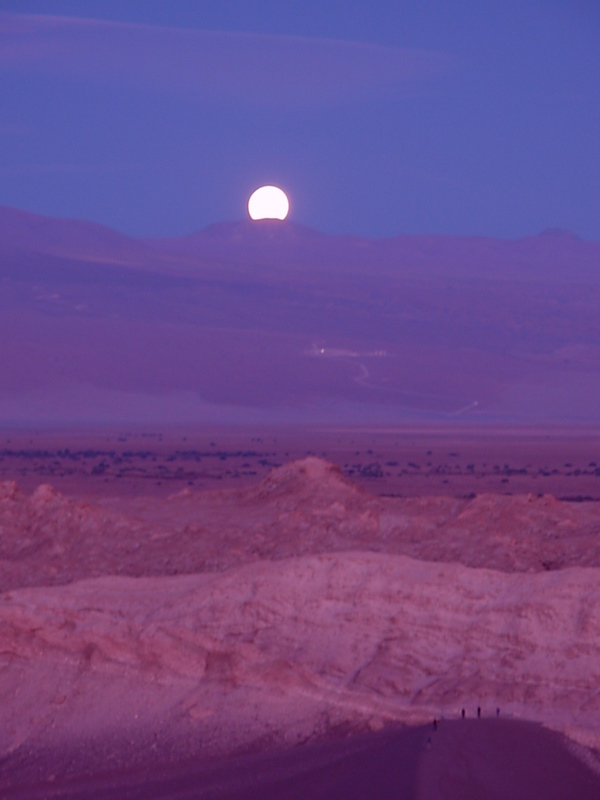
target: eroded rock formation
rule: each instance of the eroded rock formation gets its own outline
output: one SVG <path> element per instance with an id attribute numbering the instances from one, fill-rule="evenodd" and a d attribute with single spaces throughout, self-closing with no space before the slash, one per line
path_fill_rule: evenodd
<path id="1" fill-rule="evenodd" d="M 200 494 L 185 491 L 166 502 L 138 499 L 114 508 L 71 501 L 43 485 L 28 498 L 11 482 L 0 489 L 0 538 L 3 590 L 0 594 L 0 686 L 3 721 L 0 732 L 0 752 L 73 740 L 73 736 L 106 737 L 123 734 L 147 742 L 158 736 L 200 737 L 206 750 L 232 747 L 267 736 L 289 743 L 311 737 L 336 724 L 379 726 L 387 720 L 415 721 L 477 708 L 541 720 L 592 744 L 600 742 L 600 560 L 599 513 L 595 504 L 565 504 L 548 497 L 499 497 L 408 499 L 377 498 L 354 486 L 336 468 L 314 458 L 279 468 L 254 489 Z"/>

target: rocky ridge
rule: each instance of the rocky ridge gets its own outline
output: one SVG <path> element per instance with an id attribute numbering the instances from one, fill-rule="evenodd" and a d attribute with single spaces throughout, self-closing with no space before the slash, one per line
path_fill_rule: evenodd
<path id="1" fill-rule="evenodd" d="M 600 743 L 600 592 L 597 571 L 581 568 L 530 576 L 416 561 L 404 556 L 347 552 L 247 565 L 224 573 L 170 578 L 97 578 L 62 587 L 22 589 L 4 593 L 0 599 L 0 632 L 4 720 L 0 750 L 5 753 L 32 739 L 43 742 L 67 740 L 74 730 L 86 736 L 109 735 L 117 724 L 136 733 L 184 731 L 220 747 L 267 735 L 286 741 L 313 737 L 324 720 L 377 726 L 388 720 L 413 721 L 460 714 L 460 708 L 482 706 L 487 717 L 496 711 L 579 731 L 579 735 Z"/>
<path id="2" fill-rule="evenodd" d="M 71 500 L 42 485 L 29 498 L 12 482 L 0 486 L 0 696 L 5 724 L 0 735 L 0 754 L 65 742 L 84 736 L 96 739 L 124 736 L 146 748 L 162 738 L 198 742 L 210 752 L 244 745 L 262 738 L 289 743 L 306 740 L 338 725 L 378 727 L 388 721 L 420 721 L 482 706 L 486 715 L 496 710 L 557 726 L 584 743 L 600 746 L 599 672 L 600 648 L 599 511 L 595 503 L 562 503 L 551 497 L 378 498 L 355 486 L 333 466 L 312 457 L 277 469 L 256 488 L 199 494 L 187 490 L 164 501 L 149 498 L 92 504 Z"/>
<path id="3" fill-rule="evenodd" d="M 198 492 L 185 490 L 165 501 L 151 497 L 94 503 L 71 500 L 44 484 L 28 497 L 12 481 L 0 484 L 0 590 L 29 586 L 56 585 L 103 575 L 153 576 L 218 572 L 250 562 L 352 550 L 401 554 L 436 562 L 457 562 L 470 567 L 483 567 L 508 572 L 540 572 L 576 566 L 600 567 L 600 509 L 597 503 L 564 503 L 548 495 L 503 496 L 482 494 L 469 499 L 448 497 L 390 498 L 373 496 L 343 476 L 338 468 L 314 457 L 276 468 L 266 479 L 250 489 Z"/>

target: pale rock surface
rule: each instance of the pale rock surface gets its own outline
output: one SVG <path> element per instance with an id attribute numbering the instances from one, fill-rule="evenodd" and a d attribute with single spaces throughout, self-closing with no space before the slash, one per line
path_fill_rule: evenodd
<path id="1" fill-rule="evenodd" d="M 600 742 L 600 586 L 597 570 L 578 568 L 532 575 L 510 574 L 458 565 L 420 562 L 404 556 L 347 552 L 248 565 L 220 574 L 159 578 L 104 577 L 53 588 L 29 588 L 6 592 L 0 597 L 0 676 L 2 715 L 0 752 L 7 753 L 18 747 L 67 742 L 74 736 L 96 738 L 126 733 L 131 739 L 165 735 L 194 736 L 207 749 L 229 748 L 267 736 L 283 742 L 311 738 L 328 726 L 342 724 L 378 726 L 387 720 L 418 721 L 482 706 L 487 716 L 499 705 L 504 713 L 542 721 L 593 744 Z"/>

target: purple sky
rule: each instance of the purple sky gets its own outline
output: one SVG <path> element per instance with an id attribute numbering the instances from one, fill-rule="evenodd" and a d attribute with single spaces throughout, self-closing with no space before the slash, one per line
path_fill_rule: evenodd
<path id="1" fill-rule="evenodd" d="M 515 238 L 551 227 L 569 228 L 585 238 L 600 240 L 600 7 L 595 0 L 407 0 L 381 0 L 372 4 L 347 0 L 306 0 L 296 3 L 249 0 L 112 0 L 0 0 L 0 203 L 50 215 L 91 219 L 137 236 L 186 234 L 217 221 L 244 217 L 246 197 L 260 183 L 277 183 L 290 195 L 293 219 L 328 232 L 383 236 L 405 233 L 482 234 Z"/>

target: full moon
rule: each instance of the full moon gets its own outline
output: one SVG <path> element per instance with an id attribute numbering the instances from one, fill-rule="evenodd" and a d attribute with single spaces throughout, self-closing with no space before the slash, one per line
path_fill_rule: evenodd
<path id="1" fill-rule="evenodd" d="M 267 185 L 259 188 L 253 192 L 248 201 L 248 211 L 252 220 L 269 219 L 274 219 L 283 220 L 287 217 L 289 210 L 289 202 L 285 193 L 279 188 L 275 186 Z"/>

